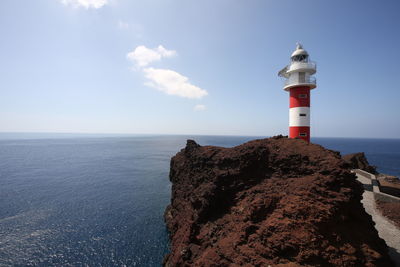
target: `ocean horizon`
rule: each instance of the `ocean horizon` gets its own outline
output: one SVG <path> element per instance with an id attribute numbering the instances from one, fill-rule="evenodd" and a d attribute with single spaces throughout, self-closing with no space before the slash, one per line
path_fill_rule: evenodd
<path id="1" fill-rule="evenodd" d="M 126 137 L 167 136 L 172 136 L 199 137 L 203 136 L 232 137 L 242 137 L 263 138 L 267 138 L 279 135 L 264 136 L 258 135 L 241 135 L 233 134 L 229 135 L 223 134 L 184 134 L 176 134 L 154 133 L 100 133 L 71 132 L 0 132 L 0 139 L 27 139 L 66 138 L 73 138 L 86 137 L 90 138 L 101 137 Z M 327 139 L 325 138 L 333 139 L 368 139 L 377 140 L 375 139 L 384 140 L 400 140 L 400 138 L 380 137 L 353 137 L 339 136 L 335 137 L 329 136 L 315 136 L 310 139 Z M 284 136 L 287 136 L 287 134 L 280 134 Z"/>
<path id="2" fill-rule="evenodd" d="M 193 139 L 201 145 L 211 145 L 232 147 L 254 139 L 265 138 L 258 136 L 159 135 L 89 134 L 11 133 L 0 133 L 0 266 L 161 266 L 163 257 L 168 251 L 168 235 L 163 218 L 165 207 L 169 204 L 171 187 L 168 177 L 170 158 L 184 147 L 187 139 Z M 344 154 L 359 152 L 365 152 L 370 164 L 377 166 L 378 172 L 400 176 L 400 139 L 358 138 L 339 138 L 317 137 L 311 139 L 312 142 Z"/>

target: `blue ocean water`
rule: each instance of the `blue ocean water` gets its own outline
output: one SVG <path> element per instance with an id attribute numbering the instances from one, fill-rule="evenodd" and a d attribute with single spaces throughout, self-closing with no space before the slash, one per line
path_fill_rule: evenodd
<path id="1" fill-rule="evenodd" d="M 164 255 L 168 252 L 168 239 L 163 217 L 163 213 L 170 200 L 170 185 L 168 177 L 170 158 L 184 146 L 188 138 L 195 139 L 200 145 L 214 145 L 230 147 L 256 138 L 254 137 L 213 136 L 131 136 L 21 135 L 4 135 L 0 136 L 0 266 L 160 266 Z M 369 139 L 313 138 L 313 142 L 344 153 L 365 151 L 371 164 L 377 165 L 379 171 L 400 176 L 400 139 Z"/>

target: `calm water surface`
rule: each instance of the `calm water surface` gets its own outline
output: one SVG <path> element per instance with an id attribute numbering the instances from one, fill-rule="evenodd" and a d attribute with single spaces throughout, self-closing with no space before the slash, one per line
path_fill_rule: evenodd
<path id="1" fill-rule="evenodd" d="M 2 135 L 0 139 L 0 266 L 160 266 L 163 257 L 168 251 L 168 243 L 167 234 L 162 216 L 170 197 L 170 184 L 168 179 L 169 159 L 185 145 L 186 139 L 191 138 L 203 145 L 235 146 L 256 137 L 190 136 L 146 136 L 98 137 L 72 136 Z M 400 176 L 400 140 L 371 139 L 315 138 L 313 142 L 344 153 L 365 151 L 371 164 L 377 165 L 379 171 Z"/>

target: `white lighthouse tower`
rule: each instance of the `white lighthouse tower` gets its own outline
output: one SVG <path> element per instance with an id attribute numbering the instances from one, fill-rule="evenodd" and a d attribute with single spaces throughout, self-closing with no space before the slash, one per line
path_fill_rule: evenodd
<path id="1" fill-rule="evenodd" d="M 309 60 L 309 55 L 306 50 L 303 49 L 302 45 L 298 43 L 296 49 L 292 54 L 290 64 L 282 69 L 278 74 L 280 76 L 286 78 L 283 90 L 290 92 L 289 129 L 289 138 L 300 138 L 310 143 L 310 90 L 316 88 L 316 79 L 312 75 L 316 73 L 316 63 Z"/>

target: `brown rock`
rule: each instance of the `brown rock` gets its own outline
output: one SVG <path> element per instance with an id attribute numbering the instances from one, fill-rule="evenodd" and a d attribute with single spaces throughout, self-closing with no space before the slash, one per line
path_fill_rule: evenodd
<path id="1" fill-rule="evenodd" d="M 364 152 L 360 152 L 358 153 L 348 154 L 343 156 L 343 160 L 347 163 L 349 164 L 350 168 L 355 169 L 360 169 L 368 172 L 373 174 L 377 174 L 376 167 L 370 165 L 366 157 Z"/>
<path id="2" fill-rule="evenodd" d="M 379 238 L 371 218 L 365 211 L 360 202 L 363 190 L 338 153 L 325 149 L 318 145 L 310 144 L 298 139 L 289 139 L 280 137 L 252 141 L 233 148 L 201 146 L 192 141 L 171 160 L 170 179 L 172 183 L 172 195 L 171 204 L 166 208 L 165 219 L 170 232 L 171 246 L 171 253 L 165 256 L 164 266 L 361 266 L 393 266 L 388 256 L 386 243 Z"/>

